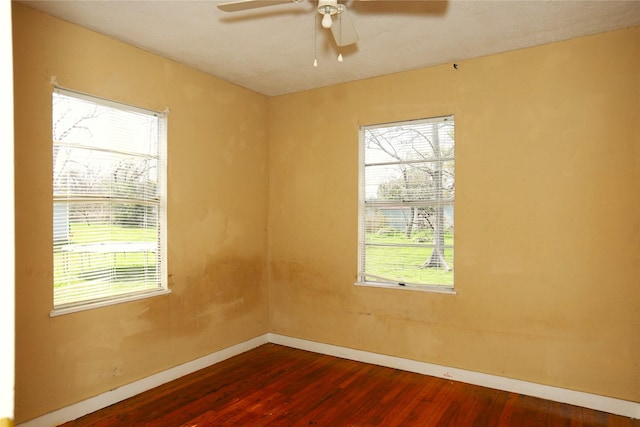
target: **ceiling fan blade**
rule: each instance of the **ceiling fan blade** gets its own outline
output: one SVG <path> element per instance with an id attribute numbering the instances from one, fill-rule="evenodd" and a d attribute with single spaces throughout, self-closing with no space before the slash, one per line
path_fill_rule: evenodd
<path id="1" fill-rule="evenodd" d="M 226 12 L 234 12 L 264 7 L 282 4 L 295 2 L 295 0 L 240 0 L 219 4 L 218 7 L 219 9 Z"/>
<path id="2" fill-rule="evenodd" d="M 383 1 L 375 0 L 354 0 L 349 3 L 351 10 L 359 15 L 382 14 L 428 15 L 435 16 L 443 16 L 447 11 L 451 0 L 387 0 Z"/>
<path id="3" fill-rule="evenodd" d="M 359 39 L 359 37 L 355 27 L 346 8 L 339 14 L 334 21 L 331 27 L 332 33 L 337 46 L 347 46 L 356 43 Z"/>

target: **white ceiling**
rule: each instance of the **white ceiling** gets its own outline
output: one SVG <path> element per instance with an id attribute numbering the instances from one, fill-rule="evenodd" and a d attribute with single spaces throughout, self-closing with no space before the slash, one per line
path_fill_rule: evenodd
<path id="1" fill-rule="evenodd" d="M 559 0 L 525 0 L 365 1 L 348 0 L 346 4 L 360 37 L 358 44 L 341 48 L 336 47 L 330 32 L 322 28 L 314 8 L 315 1 L 306 0 L 298 4 L 283 4 L 232 13 L 219 11 L 216 1 L 100 1 L 30 1 L 20 1 L 42 11 L 142 48 L 266 95 L 273 96 L 434 65 L 461 61 L 472 58 L 607 31 L 640 25 L 640 1 L 584 0 L 575 1 Z M 337 53 L 342 53 L 345 61 L 337 62 Z M 312 67 L 315 55 L 318 60 L 318 68 Z"/>

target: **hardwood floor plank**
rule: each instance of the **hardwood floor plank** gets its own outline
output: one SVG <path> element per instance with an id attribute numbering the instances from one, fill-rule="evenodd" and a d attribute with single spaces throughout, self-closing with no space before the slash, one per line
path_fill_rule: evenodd
<path id="1" fill-rule="evenodd" d="M 371 407 L 375 407 L 382 398 L 385 392 L 385 385 L 389 383 L 396 372 L 391 369 L 370 365 L 364 369 L 353 375 L 353 379 L 347 387 L 342 387 L 336 397 L 345 402 L 349 406 L 349 410 L 346 414 L 337 404 L 338 400 L 332 405 L 333 411 L 327 411 L 323 407 L 319 407 L 308 415 L 302 418 L 296 425 L 302 426 L 307 424 L 312 425 L 335 425 L 340 422 L 343 425 L 358 425 L 356 423 L 365 423 L 367 414 Z"/>
<path id="2" fill-rule="evenodd" d="M 488 402 L 484 405 L 478 408 L 475 418 L 470 425 L 474 427 L 495 426 L 499 425 L 499 421 L 507 400 L 509 397 L 509 393 L 497 390 L 492 390 L 493 394 Z"/>
<path id="3" fill-rule="evenodd" d="M 496 390 L 462 383 L 458 383 L 455 392 L 451 397 L 452 403 L 441 419 L 440 423 L 446 422 L 450 425 L 471 426 L 478 422 L 476 425 L 488 425 L 487 420 L 490 413 L 487 409 L 491 408 L 492 404 L 497 398 L 500 393 Z"/>
<path id="4" fill-rule="evenodd" d="M 581 408 L 576 407 L 555 402 L 549 402 L 549 411 L 547 419 L 547 427 L 578 427 L 579 423 L 581 422 L 582 414 Z"/>
<path id="5" fill-rule="evenodd" d="M 591 427 L 608 426 L 609 424 L 609 415 L 606 413 L 586 408 L 583 408 L 582 415 L 583 425 Z"/>
<path id="6" fill-rule="evenodd" d="M 430 382 L 431 377 L 424 377 L 422 381 L 416 381 L 414 374 L 406 372 L 401 372 L 398 376 L 398 382 L 395 386 L 390 384 L 387 389 L 387 395 L 382 400 L 383 405 L 370 408 L 368 415 L 371 425 L 376 426 L 389 426 L 394 420 L 400 423 L 410 404 Z"/>
<path id="7" fill-rule="evenodd" d="M 640 427 L 640 421 L 555 402 L 353 361 L 272 344 L 267 344 L 63 425 L 69 427 L 151 426 L 155 427 L 262 426 L 299 427 L 303 426 L 360 427 L 451 426 L 496 427 L 515 426 L 582 427 L 593 426 Z"/>
<path id="8" fill-rule="evenodd" d="M 542 427 L 546 425 L 547 417 L 548 413 L 549 401 L 530 396 L 518 395 L 514 407 L 514 412 L 510 424 L 512 426 L 519 426 Z"/>
<path id="9" fill-rule="evenodd" d="M 450 403 L 447 398 L 453 387 L 453 382 L 444 380 L 433 380 L 426 383 L 424 387 L 416 394 L 415 398 L 410 401 L 399 415 L 397 419 L 389 419 L 384 422 L 391 426 L 420 425 L 435 425 Z"/>

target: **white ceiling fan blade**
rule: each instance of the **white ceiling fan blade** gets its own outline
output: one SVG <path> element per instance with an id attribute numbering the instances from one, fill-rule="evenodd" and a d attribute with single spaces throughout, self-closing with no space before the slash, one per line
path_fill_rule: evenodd
<path id="1" fill-rule="evenodd" d="M 276 5 L 295 2 L 295 0 L 240 0 L 219 4 L 218 7 L 219 9 L 226 12 L 233 12 L 246 10 Z"/>
<path id="2" fill-rule="evenodd" d="M 346 8 L 335 18 L 331 28 L 332 33 L 337 46 L 347 46 L 356 43 L 359 39 L 359 37 L 355 27 Z"/>

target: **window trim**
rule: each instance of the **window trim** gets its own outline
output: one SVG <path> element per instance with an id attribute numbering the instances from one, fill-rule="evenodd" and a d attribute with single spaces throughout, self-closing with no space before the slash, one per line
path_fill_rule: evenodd
<path id="1" fill-rule="evenodd" d="M 456 295 L 457 291 L 455 285 L 439 285 L 400 283 L 394 283 L 374 282 L 362 280 L 363 267 L 362 263 L 364 259 L 361 252 L 364 248 L 365 236 L 364 217 L 363 213 L 366 208 L 365 195 L 365 153 L 364 134 L 367 128 L 376 128 L 395 127 L 420 122 L 420 123 L 439 122 L 447 118 L 454 118 L 454 113 L 445 115 L 419 119 L 405 120 L 385 123 L 360 125 L 358 133 L 358 232 L 357 265 L 356 280 L 353 286 L 365 287 L 434 293 L 452 295 Z M 453 199 L 452 203 L 456 203 Z"/>
<path id="2" fill-rule="evenodd" d="M 158 111 L 139 107 L 76 91 L 58 86 L 53 86 L 53 92 L 59 94 L 120 110 L 157 116 L 159 120 L 158 140 L 158 170 L 163 172 L 158 174 L 158 189 L 160 193 L 158 208 L 160 229 L 158 235 L 158 255 L 160 259 L 159 288 L 151 289 L 83 301 L 55 305 L 52 291 L 52 301 L 53 307 L 48 316 L 53 317 L 118 304 L 139 300 L 172 293 L 168 285 L 168 271 L 167 260 L 168 256 L 167 239 L 167 190 L 168 110 Z M 53 134 L 51 140 L 53 144 Z"/>
<path id="3" fill-rule="evenodd" d="M 447 285 L 417 285 L 407 284 L 401 285 L 397 284 L 363 281 L 358 280 L 354 282 L 354 286 L 366 287 L 370 287 L 388 289 L 434 293 L 456 295 L 457 291 L 455 288 Z"/>
<path id="4" fill-rule="evenodd" d="M 84 302 L 80 302 L 75 304 L 65 304 L 51 310 L 49 317 L 55 317 L 72 313 L 104 307 L 153 297 L 172 293 L 171 289 L 167 288 L 164 289 L 160 288 L 151 290 L 125 294 L 118 297 L 113 297 L 103 300 L 92 300 Z"/>

